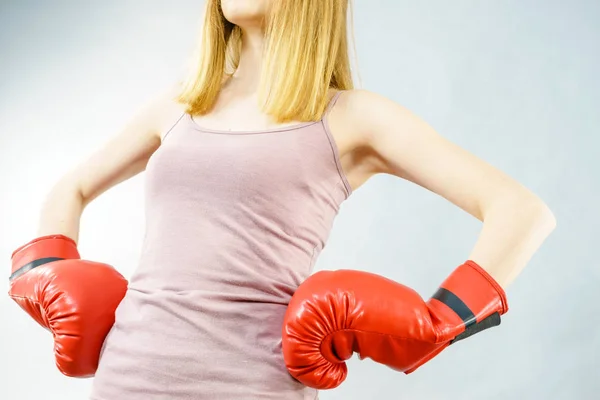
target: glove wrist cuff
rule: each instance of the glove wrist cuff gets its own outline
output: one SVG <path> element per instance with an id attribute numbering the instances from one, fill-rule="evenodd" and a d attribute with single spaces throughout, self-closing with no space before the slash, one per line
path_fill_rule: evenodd
<path id="1" fill-rule="evenodd" d="M 468 300 L 468 306 L 474 308 L 473 311 L 477 312 L 486 305 L 481 303 L 481 300 L 498 301 L 497 310 L 500 315 L 505 314 L 508 310 L 508 304 L 505 292 L 498 282 L 485 270 L 474 261 L 468 260 L 454 271 L 441 286 L 453 291 L 457 295 Z M 476 299 L 482 300 L 468 299 L 472 293 Z"/>
<path id="2" fill-rule="evenodd" d="M 505 293 L 501 287 L 486 271 L 473 261 L 469 260 L 457 268 L 443 283 L 427 304 L 438 328 L 439 336 L 438 340 L 443 341 L 451 340 L 468 329 L 479 331 L 473 327 L 492 315 L 498 314 L 491 327 L 499 324 L 499 316 L 508 312 L 508 305 Z"/>
<path id="3" fill-rule="evenodd" d="M 11 281 L 30 270 L 46 263 L 63 259 L 81 259 L 75 241 L 64 235 L 59 234 L 55 235 L 50 235 L 39 237 L 18 248 L 11 255 L 12 267 L 10 279 Z"/>

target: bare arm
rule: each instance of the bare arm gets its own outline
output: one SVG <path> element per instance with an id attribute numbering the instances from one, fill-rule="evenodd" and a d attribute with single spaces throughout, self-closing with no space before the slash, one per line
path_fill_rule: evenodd
<path id="1" fill-rule="evenodd" d="M 148 159 L 161 144 L 161 134 L 172 125 L 182 110 L 172 99 L 175 90 L 168 90 L 142 106 L 124 127 L 112 139 L 83 162 L 60 179 L 47 196 L 41 211 L 38 235 L 62 234 L 78 241 L 81 215 L 86 206 L 93 200 L 112 187 L 127 180 L 145 170 Z"/>
<path id="2" fill-rule="evenodd" d="M 508 285 L 522 270 L 555 226 L 554 216 L 544 202 L 515 180 L 461 148 L 441 137 L 429 125 L 401 106 L 381 96 L 365 91 L 353 91 L 349 97 L 347 112 L 354 125 L 366 138 L 370 148 L 376 155 L 375 159 L 380 160 L 373 172 L 387 173 L 409 180 L 443 197 L 483 222 L 483 229 L 469 257 L 484 268 L 503 286 Z"/>

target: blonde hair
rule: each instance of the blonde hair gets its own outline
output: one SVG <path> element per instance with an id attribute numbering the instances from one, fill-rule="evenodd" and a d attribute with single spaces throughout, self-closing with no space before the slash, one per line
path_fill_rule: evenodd
<path id="1" fill-rule="evenodd" d="M 265 20 L 265 35 L 266 43 L 258 96 L 261 109 L 279 123 L 294 121 L 318 121 L 327 107 L 329 89 L 348 90 L 353 88 L 348 46 L 347 23 L 349 0 L 275 0 Z M 206 115 L 214 106 L 225 78 L 234 73 L 239 64 L 242 40 L 242 32 L 239 27 L 226 20 L 221 9 L 220 0 L 207 0 L 204 21 L 198 48 L 195 57 L 195 65 L 177 97 L 178 101 L 187 106 L 187 112 L 193 115 Z"/>

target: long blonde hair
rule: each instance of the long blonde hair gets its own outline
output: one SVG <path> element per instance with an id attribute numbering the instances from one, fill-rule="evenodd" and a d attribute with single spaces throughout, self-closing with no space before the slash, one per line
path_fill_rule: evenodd
<path id="1" fill-rule="evenodd" d="M 329 89 L 348 90 L 353 88 L 348 46 L 347 23 L 349 0 L 275 0 L 265 20 L 265 35 L 266 43 L 258 96 L 261 109 L 279 123 L 294 121 L 318 121 L 327 107 Z M 198 48 L 195 55 L 195 65 L 177 97 L 178 101 L 186 105 L 189 113 L 193 115 L 202 115 L 210 112 L 216 101 L 225 77 L 234 73 L 239 64 L 242 40 L 242 30 L 224 17 L 219 0 L 206 0 L 205 16 Z"/>

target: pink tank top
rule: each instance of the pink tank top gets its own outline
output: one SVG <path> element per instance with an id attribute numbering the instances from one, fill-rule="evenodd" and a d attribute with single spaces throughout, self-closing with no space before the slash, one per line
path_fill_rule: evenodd
<path id="1" fill-rule="evenodd" d="M 341 92 L 332 98 L 323 120 L 263 131 L 226 132 L 203 129 L 197 125 L 189 114 L 182 115 L 148 163 L 146 173 L 146 230 L 141 258 L 126 295 L 116 312 L 116 321 L 105 342 L 98 370 L 93 382 L 91 399 L 98 400 L 209 400 L 314 400 L 318 394 L 292 378 L 285 368 L 281 348 L 282 321 L 288 303 L 297 288 L 310 274 L 316 259 L 325 245 L 341 203 L 351 194 L 351 188 L 342 171 L 336 146 L 327 124 L 327 115 Z"/>

